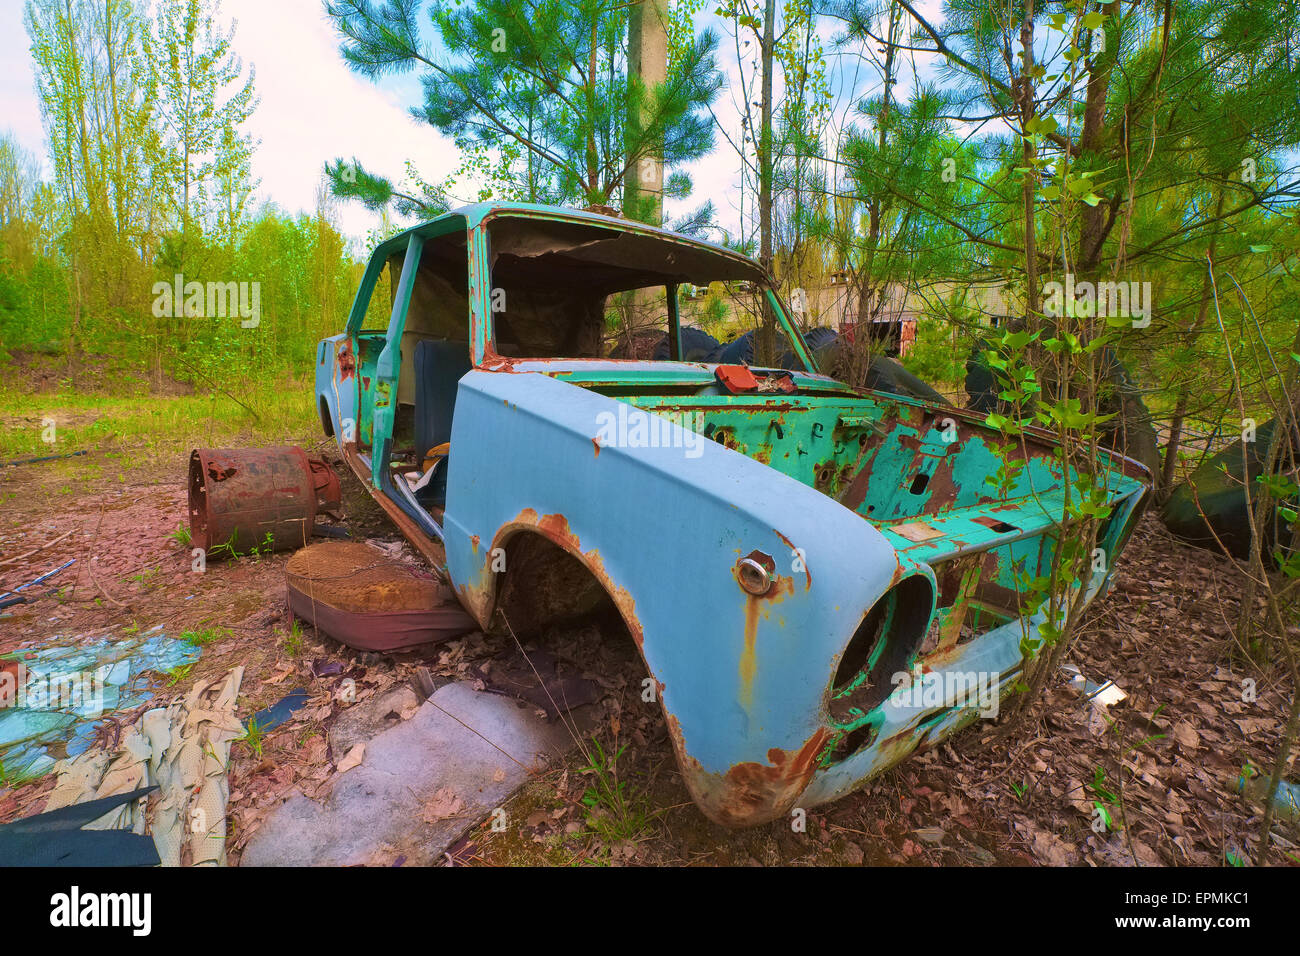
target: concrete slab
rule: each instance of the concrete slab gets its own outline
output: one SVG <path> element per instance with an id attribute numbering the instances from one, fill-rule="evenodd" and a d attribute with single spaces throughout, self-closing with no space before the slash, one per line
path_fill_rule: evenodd
<path id="1" fill-rule="evenodd" d="M 329 743 L 336 761 L 359 743 L 366 743 L 404 719 L 408 719 L 421 703 L 419 696 L 409 687 L 404 685 L 393 689 L 376 698 L 353 705 L 337 715 L 328 732 Z"/>
<path id="2" fill-rule="evenodd" d="M 239 864 L 249 866 L 304 865 L 390 865 L 400 855 L 411 865 L 433 864 L 469 828 L 485 818 L 529 778 L 529 771 L 540 771 L 575 744 L 561 722 L 551 724 L 537 716 L 533 707 L 503 696 L 479 692 L 460 682 L 441 687 L 411 719 L 385 731 L 366 743 L 362 764 L 336 776 L 318 803 L 299 792 L 270 814 L 250 838 Z"/>

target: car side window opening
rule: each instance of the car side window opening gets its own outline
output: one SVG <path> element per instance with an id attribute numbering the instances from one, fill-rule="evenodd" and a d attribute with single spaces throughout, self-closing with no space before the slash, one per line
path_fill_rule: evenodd
<path id="1" fill-rule="evenodd" d="M 357 332 L 385 332 L 389 325 L 396 289 L 401 273 L 405 252 L 400 250 L 386 260 L 377 277 L 359 327 Z"/>

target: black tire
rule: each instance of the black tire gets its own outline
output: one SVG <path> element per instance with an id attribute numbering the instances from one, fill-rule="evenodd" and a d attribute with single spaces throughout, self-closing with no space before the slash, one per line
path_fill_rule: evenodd
<path id="1" fill-rule="evenodd" d="M 915 398 L 944 405 L 950 404 L 944 396 L 908 370 L 897 360 L 881 355 L 872 357 L 866 378 L 866 388 Z"/>
<path id="2" fill-rule="evenodd" d="M 1107 414 L 1115 414 L 1101 436 L 1105 446 L 1143 464 L 1154 478 L 1160 471 L 1160 460 L 1157 435 L 1149 412 L 1132 377 L 1110 348 L 1101 352 L 1103 379 L 1108 392 L 1099 399 L 1099 410 Z M 1007 405 L 999 396 L 1001 389 L 983 354 L 990 344 L 982 341 L 973 348 L 966 363 L 965 389 L 967 394 L 966 408 L 983 413 L 1006 413 Z"/>
<path id="3" fill-rule="evenodd" d="M 998 393 L 999 389 L 994 375 L 988 365 L 983 362 L 981 351 L 977 347 L 968 359 L 966 365 L 965 388 L 968 397 L 966 407 L 986 414 L 997 411 L 999 403 Z"/>
<path id="4" fill-rule="evenodd" d="M 1250 524 L 1244 487 L 1248 481 L 1252 489 L 1261 473 L 1277 422 L 1273 419 L 1257 427 L 1254 442 L 1246 443 L 1243 469 L 1243 442 L 1239 440 L 1204 462 L 1183 482 L 1177 485 L 1161 509 L 1161 520 L 1172 534 L 1194 545 L 1213 551 L 1221 551 L 1217 538 L 1232 556 L 1244 560 L 1250 559 Z M 1274 550 L 1290 550 L 1294 544 L 1290 526 L 1280 521 L 1275 509 L 1263 528 L 1265 565 L 1275 566 Z M 1300 435 L 1293 434 L 1293 447 L 1300 447 Z M 1283 461 L 1278 464 L 1284 471 L 1290 467 L 1290 462 Z"/>
<path id="5" fill-rule="evenodd" d="M 708 333 L 696 327 L 684 326 L 681 329 L 682 361 L 697 362 L 711 361 L 710 357 L 719 346 L 718 341 Z M 655 347 L 652 354 L 652 359 L 657 361 L 668 360 L 670 356 L 670 345 L 666 334 Z"/>
<path id="6" fill-rule="evenodd" d="M 745 364 L 752 364 L 754 357 L 754 332 L 751 330 L 729 343 L 721 344 L 710 357 L 708 361 L 720 364 L 736 365 Z"/>

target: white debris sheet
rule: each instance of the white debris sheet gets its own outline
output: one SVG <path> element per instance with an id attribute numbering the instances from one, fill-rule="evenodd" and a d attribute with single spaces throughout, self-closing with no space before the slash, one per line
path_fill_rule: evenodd
<path id="1" fill-rule="evenodd" d="M 161 788 L 146 801 L 119 808 L 86 826 L 90 829 L 127 829 L 152 835 L 163 866 L 226 864 L 226 808 L 229 792 L 227 772 L 231 742 L 245 734 L 236 712 L 236 700 L 243 675 L 242 665 L 220 678 L 197 682 L 189 694 L 165 707 L 148 710 L 123 733 L 116 754 L 94 750 L 56 764 L 57 781 L 45 810 L 53 809 L 153 785 Z"/>

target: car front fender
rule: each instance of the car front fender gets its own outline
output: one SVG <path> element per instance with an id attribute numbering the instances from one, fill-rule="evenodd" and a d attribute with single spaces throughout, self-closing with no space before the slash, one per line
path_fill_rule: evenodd
<path id="1" fill-rule="evenodd" d="M 656 447 L 607 440 L 610 417 L 640 410 L 603 395 L 538 374 L 473 370 L 460 380 L 452 436 L 444 527 L 448 571 L 464 605 L 486 627 L 497 595 L 493 560 L 510 536 L 524 529 L 542 534 L 582 561 L 615 600 L 655 683 L 688 788 L 707 816 L 730 825 L 764 822 L 790 811 L 838 736 L 827 712 L 831 681 L 846 645 L 871 607 L 905 575 L 920 574 L 934 587 L 930 569 L 902 557 L 874 527 L 830 498 L 754 460 L 665 421 Z M 766 595 L 751 595 L 739 583 L 737 564 L 746 557 L 770 560 L 775 581 Z"/>

